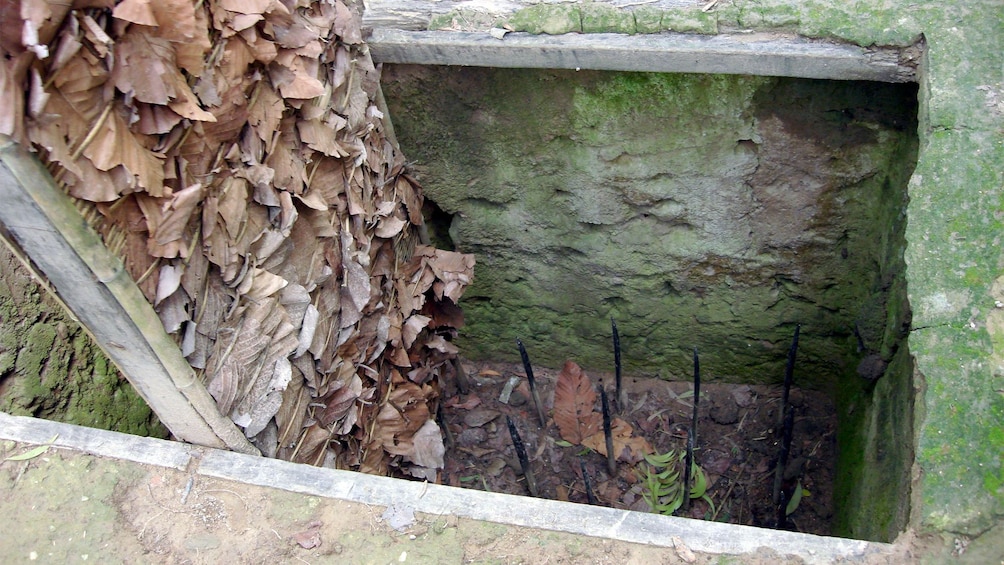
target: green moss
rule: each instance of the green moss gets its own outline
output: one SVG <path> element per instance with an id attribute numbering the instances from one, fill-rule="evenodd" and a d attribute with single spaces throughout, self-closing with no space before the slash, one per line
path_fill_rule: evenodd
<path id="1" fill-rule="evenodd" d="M 648 5 L 638 7 L 633 11 L 634 18 L 634 25 L 636 32 L 641 34 L 656 33 L 663 31 L 662 24 L 662 18 L 663 12 L 659 9 Z"/>
<path id="2" fill-rule="evenodd" d="M 797 28 L 801 17 L 800 3 L 793 3 L 782 0 L 739 0 L 719 5 L 716 10 L 720 26 L 748 29 Z"/>
<path id="3" fill-rule="evenodd" d="M 575 32 L 582 32 L 582 13 L 579 5 L 557 4 L 541 4 L 521 9 L 509 17 L 508 23 L 514 30 L 536 34 L 545 34 L 554 35 Z"/>
<path id="4" fill-rule="evenodd" d="M 488 11 L 475 8 L 471 9 L 461 7 L 442 14 L 435 14 L 429 19 L 428 30 L 467 31 L 478 31 L 500 26 L 503 22 L 503 18 L 495 15 Z"/>
<path id="5" fill-rule="evenodd" d="M 30 416 L 148 436 L 167 437 L 167 432 L 153 415 L 148 407 L 77 324 L 65 318 L 59 306 L 40 290 L 4 250 L 0 249 L 0 327 L 0 409 L 13 414 Z"/>
<path id="6" fill-rule="evenodd" d="M 855 0 L 837 4 L 816 0 L 812 0 L 802 4 L 801 11 L 799 33 L 811 37 L 826 37 L 840 39 L 863 46 L 874 45 L 906 46 L 914 44 L 920 39 L 922 27 L 915 17 L 924 13 L 922 8 L 918 10 L 898 10 L 866 0 Z"/>
<path id="7" fill-rule="evenodd" d="M 53 326 L 46 324 L 37 324 L 32 326 L 25 337 L 25 341 L 18 354 L 15 366 L 16 371 L 23 375 L 41 375 L 44 367 L 53 351 L 53 347 L 57 333 Z"/>
<path id="8" fill-rule="evenodd" d="M 581 4 L 581 28 L 583 33 L 616 33 L 633 34 L 637 32 L 634 14 L 630 11 L 614 7 L 606 4 L 592 3 Z"/>
<path id="9" fill-rule="evenodd" d="M 904 346 L 895 355 L 883 376 L 874 384 L 865 381 L 850 370 L 843 380 L 837 396 L 839 416 L 838 437 L 839 454 L 833 500 L 840 501 L 834 520 L 834 533 L 839 536 L 890 542 L 905 528 L 909 515 L 911 466 L 914 456 L 912 445 L 913 429 L 913 363 L 909 353 Z"/>
<path id="10" fill-rule="evenodd" d="M 667 10 L 663 12 L 661 20 L 661 27 L 665 30 L 686 33 L 716 34 L 718 30 L 717 16 L 711 12 L 703 12 L 698 9 L 677 9 L 675 10 Z"/>

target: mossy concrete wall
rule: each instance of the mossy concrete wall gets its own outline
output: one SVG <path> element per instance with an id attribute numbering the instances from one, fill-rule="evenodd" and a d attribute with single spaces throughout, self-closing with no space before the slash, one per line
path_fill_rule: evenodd
<path id="1" fill-rule="evenodd" d="M 37 284 L 27 271 L 4 245 L 0 245 L 0 410 L 11 414 L 32 416 L 92 427 L 152 437 L 167 437 L 167 432 L 143 400 L 76 322 L 68 317 L 60 305 Z"/>
<path id="2" fill-rule="evenodd" d="M 699 346 L 708 378 L 777 383 L 795 323 L 802 323 L 799 382 L 830 390 L 870 352 L 890 361 L 909 313 L 889 310 L 890 290 L 902 292 L 901 276 L 906 185 L 916 152 L 916 90 L 913 86 L 847 83 L 710 75 L 397 67 L 385 69 L 384 86 L 400 139 L 415 160 L 428 196 L 453 217 L 448 230 L 454 246 L 478 256 L 475 281 L 462 301 L 468 321 L 459 343 L 470 358 L 515 358 L 515 338 L 523 339 L 537 363 L 558 367 L 568 357 L 593 370 L 611 368 L 610 317 L 617 319 L 629 372 L 678 377 L 689 374 L 690 348 Z M 866 347 L 859 354 L 855 325 Z"/>
<path id="3" fill-rule="evenodd" d="M 868 450 L 861 463 L 889 458 L 876 442 L 906 442 L 917 451 L 913 463 L 911 525 L 972 537 L 987 531 L 1004 516 L 1004 277 L 1004 256 L 1000 244 L 1004 213 L 1004 5 L 996 0 L 969 2 L 838 2 L 779 0 L 737 0 L 717 4 L 709 13 L 699 7 L 662 9 L 660 1 L 623 10 L 595 3 L 545 3 L 499 19 L 485 18 L 488 26 L 506 24 L 517 30 L 545 33 L 600 31 L 638 33 L 668 30 L 705 33 L 736 31 L 776 31 L 861 44 L 908 46 L 923 38 L 926 42 L 920 81 L 920 145 L 916 170 L 910 180 L 905 258 L 908 295 L 914 311 L 908 351 L 901 348 L 889 366 L 912 365 L 912 379 L 880 381 L 874 388 L 842 392 L 852 398 L 870 399 L 867 407 L 848 400 L 843 409 L 856 408 L 863 424 L 848 441 L 856 441 Z M 869 504 L 870 493 L 880 491 L 879 477 L 868 487 L 847 492 L 861 502 L 858 531 L 885 537 L 889 527 L 867 525 L 869 509 L 882 513 L 877 522 L 885 524 L 893 510 Z M 447 16 L 442 23 L 474 20 Z"/>

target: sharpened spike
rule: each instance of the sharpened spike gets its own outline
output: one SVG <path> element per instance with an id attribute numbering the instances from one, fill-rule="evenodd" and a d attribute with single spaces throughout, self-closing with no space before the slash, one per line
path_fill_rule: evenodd
<path id="1" fill-rule="evenodd" d="M 599 391 L 601 396 L 601 401 L 603 425 L 606 446 L 608 471 L 611 478 L 616 477 L 616 455 L 614 452 L 614 446 L 611 425 L 610 413 L 608 399 L 604 388 L 599 387 Z"/>
<path id="2" fill-rule="evenodd" d="M 511 418 L 507 414 L 506 419 L 508 428 L 523 474 L 526 479 L 528 488 L 532 496 L 538 497 L 537 487 L 524 444 Z"/>
<path id="3" fill-rule="evenodd" d="M 546 419 L 544 414 L 543 405 L 540 399 L 539 393 L 537 389 L 533 372 L 527 352 L 521 340 L 517 338 L 516 341 L 521 357 L 524 368 L 528 381 L 532 398 L 541 427 L 546 427 Z"/>

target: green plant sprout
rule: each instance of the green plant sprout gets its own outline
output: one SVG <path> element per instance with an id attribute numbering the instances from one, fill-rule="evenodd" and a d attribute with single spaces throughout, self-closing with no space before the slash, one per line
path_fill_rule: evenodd
<path id="1" fill-rule="evenodd" d="M 802 498 L 811 495 L 802 485 L 801 481 L 798 481 L 791 497 L 787 503 L 785 511 L 786 512 L 786 516 L 792 514 L 798 507 Z"/>
<path id="2" fill-rule="evenodd" d="M 685 451 L 671 450 L 664 454 L 652 454 L 644 456 L 646 460 L 643 497 L 653 512 L 665 515 L 671 515 L 682 506 L 684 499 L 684 487 L 680 468 L 684 465 Z M 697 463 L 693 461 L 691 472 L 693 479 L 689 494 L 690 499 L 701 499 L 707 502 L 711 509 L 711 513 L 715 514 L 715 505 L 707 494 L 707 478 L 703 470 Z"/>

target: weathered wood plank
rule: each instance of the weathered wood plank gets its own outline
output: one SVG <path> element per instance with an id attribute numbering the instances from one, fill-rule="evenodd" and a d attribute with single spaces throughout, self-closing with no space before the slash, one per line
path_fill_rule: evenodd
<path id="1" fill-rule="evenodd" d="M 427 30 L 431 19 L 436 16 L 446 14 L 459 9 L 475 14 L 481 14 L 502 19 L 521 9 L 540 4 L 540 0 L 365 0 L 365 9 L 363 17 L 363 27 L 384 28 L 392 28 L 406 30 Z M 705 3 L 700 0 L 592 0 L 592 4 L 603 4 L 618 8 L 633 9 L 641 6 L 658 9 L 687 8 L 699 8 Z M 570 2 L 560 2 L 566 4 Z"/>
<path id="2" fill-rule="evenodd" d="M 569 34 L 557 36 L 541 36 L 510 32 L 501 40 L 484 33 L 374 29 L 368 41 L 374 61 L 385 63 L 498 67 L 582 69 L 603 70 L 735 74 L 845 80 L 863 80 L 889 82 L 912 82 L 917 80 L 914 66 L 900 63 L 900 51 L 896 49 L 868 49 L 856 46 L 818 42 L 796 37 L 784 38 L 754 34 L 730 35 L 657 34 L 649 35 L 591 34 Z"/>
<path id="3" fill-rule="evenodd" d="M 35 156 L 5 136 L 0 136 L 0 223 L 18 248 L 25 253 L 45 276 L 66 305 L 174 435 L 181 440 L 212 447 L 224 447 L 247 453 L 258 453 L 230 420 L 220 415 L 213 400 L 163 328 L 155 312 L 125 270 L 120 259 L 110 253 Z"/>

